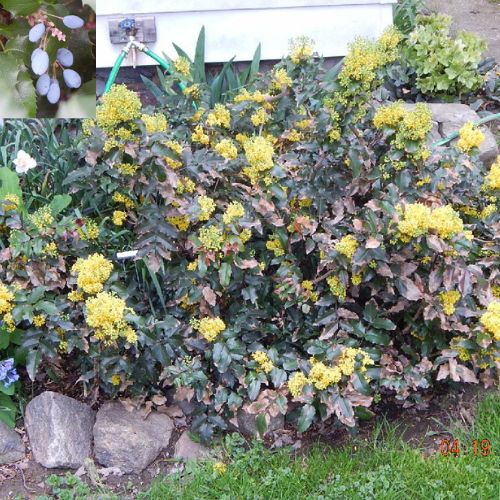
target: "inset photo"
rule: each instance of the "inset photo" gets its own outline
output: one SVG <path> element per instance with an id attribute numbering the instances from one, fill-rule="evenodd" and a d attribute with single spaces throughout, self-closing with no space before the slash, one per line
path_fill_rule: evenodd
<path id="1" fill-rule="evenodd" d="M 95 16 L 96 0 L 1 0 L 0 5 L 0 118 L 88 118 L 95 117 L 95 90 L 96 86 L 95 71 L 96 52 L 95 35 Z"/>

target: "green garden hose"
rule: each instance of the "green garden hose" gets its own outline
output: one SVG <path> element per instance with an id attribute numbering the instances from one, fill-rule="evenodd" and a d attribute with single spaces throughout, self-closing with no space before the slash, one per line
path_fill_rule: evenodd
<path id="1" fill-rule="evenodd" d="M 110 92 L 109 91 L 115 80 L 122 63 L 125 58 L 127 54 L 125 51 L 122 51 L 116 61 L 111 71 L 105 86 L 104 93 Z"/>
<path id="2" fill-rule="evenodd" d="M 459 136 L 459 131 L 456 131 L 444 138 L 432 144 L 432 147 L 437 147 L 442 146 L 446 144 Z M 500 113 L 494 114 L 474 122 L 474 125 L 477 126 L 496 120 L 500 119 Z"/>

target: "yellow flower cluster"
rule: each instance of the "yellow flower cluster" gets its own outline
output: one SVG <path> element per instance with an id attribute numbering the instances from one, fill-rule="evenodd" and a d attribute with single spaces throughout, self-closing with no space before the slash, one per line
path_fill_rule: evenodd
<path id="1" fill-rule="evenodd" d="M 308 378 L 301 372 L 295 372 L 288 381 L 288 388 L 293 398 L 299 397 L 302 393 L 304 386 L 308 384 L 309 382 Z"/>
<path id="2" fill-rule="evenodd" d="M 457 143 L 457 146 L 460 151 L 468 155 L 474 148 L 478 148 L 483 142 L 485 138 L 484 134 L 480 130 L 476 128 L 472 122 L 466 122 L 462 127 L 459 132 L 459 139 Z"/>
<path id="3" fill-rule="evenodd" d="M 405 207 L 404 216 L 403 220 L 400 221 L 398 225 L 399 232 L 407 239 L 416 238 L 427 233 L 430 225 L 431 209 L 428 207 L 420 203 L 416 203 L 414 204 L 410 204 Z"/>
<path id="4" fill-rule="evenodd" d="M 50 227 L 54 223 L 54 219 L 51 208 L 48 205 L 40 208 L 32 214 L 29 215 L 29 219 L 32 224 L 36 227 L 38 231 L 42 232 Z"/>
<path id="5" fill-rule="evenodd" d="M 278 237 L 274 237 L 272 238 L 266 242 L 266 248 L 274 253 L 277 257 L 285 255 L 285 251 L 281 242 Z"/>
<path id="6" fill-rule="evenodd" d="M 97 253 L 95 253 L 85 259 L 79 258 L 73 266 L 72 268 L 72 272 L 77 274 L 77 284 L 80 289 L 89 294 L 95 294 L 101 292 L 104 284 L 110 276 L 113 269 L 113 264 L 102 255 Z"/>
<path id="7" fill-rule="evenodd" d="M 73 302 L 77 302 L 85 300 L 84 299 L 84 294 L 80 291 L 75 290 L 68 293 L 68 299 Z"/>
<path id="8" fill-rule="evenodd" d="M 164 141 L 164 145 L 169 148 L 173 151 L 178 155 L 181 155 L 183 150 L 183 148 L 182 144 L 177 141 L 170 140 L 165 142 Z"/>
<path id="9" fill-rule="evenodd" d="M 495 204 L 489 204 L 481 211 L 479 215 L 481 219 L 485 219 L 489 217 L 497 212 L 497 208 Z"/>
<path id="10" fill-rule="evenodd" d="M 500 341 L 500 302 L 494 301 L 489 304 L 487 308 L 487 312 L 482 315 L 480 319 L 481 324 L 485 327 L 486 331 L 491 334 L 496 341 Z"/>
<path id="11" fill-rule="evenodd" d="M 15 297 L 13 293 L 9 290 L 5 284 L 0 283 L 0 314 L 4 315 L 11 312 L 14 307 L 13 301 Z"/>
<path id="12" fill-rule="evenodd" d="M 186 58 L 181 56 L 174 60 L 174 67 L 177 72 L 184 76 L 189 76 L 190 74 L 191 68 L 191 64 L 189 60 Z"/>
<path id="13" fill-rule="evenodd" d="M 121 383 L 121 378 L 119 374 L 113 374 L 111 378 L 111 384 L 115 386 L 119 386 Z"/>
<path id="14" fill-rule="evenodd" d="M 252 236 L 252 233 L 250 229 L 246 228 L 239 233 L 239 237 L 242 243 L 244 244 L 250 240 Z"/>
<path id="15" fill-rule="evenodd" d="M 130 208 L 129 209 L 134 207 L 134 202 L 129 198 L 121 193 L 117 192 L 115 192 L 112 197 L 112 200 L 117 203 L 123 204 L 126 208 Z"/>
<path id="16" fill-rule="evenodd" d="M 168 166 L 175 170 L 181 168 L 183 165 L 182 161 L 166 156 L 164 159 Z"/>
<path id="17" fill-rule="evenodd" d="M 396 59 L 397 55 L 397 48 L 403 37 L 402 33 L 398 31 L 395 27 L 390 27 L 385 30 L 378 40 L 378 44 L 381 49 L 386 53 L 386 58 L 390 61 Z"/>
<path id="18" fill-rule="evenodd" d="M 398 228 L 402 236 L 402 240 L 408 242 L 411 238 L 416 238 L 425 234 L 430 230 L 436 231 L 441 238 L 448 239 L 463 231 L 463 223 L 458 213 L 449 205 L 439 207 L 433 210 L 426 206 L 420 203 L 414 203 L 406 206 L 403 219 L 398 223 Z"/>
<path id="19" fill-rule="evenodd" d="M 165 115 L 161 113 L 155 113 L 154 115 L 142 114 L 141 119 L 146 127 L 146 131 L 148 134 L 152 134 L 166 131 L 168 124 Z"/>
<path id="20" fill-rule="evenodd" d="M 185 231 L 189 228 L 190 222 L 189 217 L 186 215 L 182 216 L 172 216 L 166 217 L 166 221 L 167 221 L 176 227 L 177 227 L 177 229 L 181 231 Z"/>
<path id="21" fill-rule="evenodd" d="M 140 118 L 141 102 L 137 93 L 131 91 L 124 85 L 115 85 L 111 87 L 110 91 L 101 97 L 101 103 L 96 110 L 96 122 L 98 126 L 108 131 L 113 129 L 122 122 L 127 122 Z"/>
<path id="22" fill-rule="evenodd" d="M 11 211 L 15 210 L 19 207 L 20 201 L 20 197 L 14 194 L 7 194 L 2 201 L 4 211 Z"/>
<path id="23" fill-rule="evenodd" d="M 304 386 L 310 383 L 318 390 L 323 390 L 334 384 L 340 382 L 342 375 L 349 376 L 354 372 L 357 360 L 360 364 L 359 367 L 360 372 L 365 372 L 368 366 L 374 365 L 374 362 L 367 352 L 359 348 L 351 348 L 349 347 L 344 349 L 340 357 L 338 358 L 336 366 L 328 367 L 323 363 L 311 358 L 310 361 L 312 367 L 307 378 L 302 372 L 295 372 L 290 378 L 288 382 L 288 389 L 293 397 L 299 397 L 302 393 Z"/>
<path id="24" fill-rule="evenodd" d="M 196 199 L 200 208 L 200 213 L 198 217 L 199 221 L 207 221 L 215 210 L 216 206 L 214 201 L 212 198 L 205 196 L 200 196 Z"/>
<path id="25" fill-rule="evenodd" d="M 280 68 L 275 71 L 273 77 L 273 89 L 277 90 L 281 90 L 284 86 L 286 88 L 292 86 L 293 80 L 288 74 L 285 68 Z"/>
<path id="26" fill-rule="evenodd" d="M 127 309 L 124 300 L 107 292 L 100 292 L 94 297 L 88 298 L 85 303 L 86 309 L 86 322 L 88 326 L 94 329 L 96 338 L 101 341 L 106 345 L 112 344 L 119 338 L 123 338 L 130 343 L 135 343 L 137 340 L 137 334 L 125 320 L 124 315 Z"/>
<path id="27" fill-rule="evenodd" d="M 113 213 L 112 220 L 113 224 L 117 226 L 122 226 L 124 221 L 126 220 L 127 216 L 126 212 L 117 210 L 116 209 Z"/>
<path id="28" fill-rule="evenodd" d="M 265 352 L 261 351 L 255 351 L 252 355 L 253 360 L 257 362 L 259 366 L 260 367 L 256 370 L 258 371 L 262 371 L 266 373 L 270 373 L 274 368 L 274 365 Z"/>
<path id="29" fill-rule="evenodd" d="M 124 175 L 129 176 L 131 176 L 135 174 L 139 167 L 135 165 L 128 163 L 120 163 L 113 166 L 118 170 L 118 171 Z"/>
<path id="30" fill-rule="evenodd" d="M 238 219 L 244 216 L 245 212 L 244 208 L 242 204 L 238 202 L 231 202 L 226 209 L 223 215 L 223 222 L 227 225 L 232 224 L 233 220 Z"/>
<path id="31" fill-rule="evenodd" d="M 368 90 L 371 84 L 376 78 L 376 70 L 385 64 L 386 60 L 383 53 L 378 44 L 363 39 L 359 39 L 350 45 L 348 52 L 344 60 L 343 67 L 338 78 L 340 82 L 344 87 L 348 87 L 351 81 L 362 83 L 364 89 Z"/>
<path id="32" fill-rule="evenodd" d="M 290 129 L 286 135 L 286 139 L 291 142 L 298 142 L 302 140 L 303 140 L 303 134 L 300 132 L 294 129 Z"/>
<path id="33" fill-rule="evenodd" d="M 217 462 L 213 464 L 213 469 L 215 473 L 219 475 L 223 475 L 226 472 L 227 468 L 226 464 L 223 462 Z"/>
<path id="34" fill-rule="evenodd" d="M 260 91 L 256 91 L 251 93 L 244 87 L 233 99 L 234 103 L 239 103 L 243 102 L 250 101 L 261 104 L 265 103 L 266 99 L 265 95 Z"/>
<path id="35" fill-rule="evenodd" d="M 359 371 L 364 372 L 367 370 L 367 366 L 373 365 L 374 363 L 373 359 L 369 355 L 368 353 L 361 349 L 348 347 L 344 350 L 339 358 L 338 357 L 337 365 L 343 375 L 349 376 L 354 372 L 356 361 L 356 356 L 361 355 Z"/>
<path id="36" fill-rule="evenodd" d="M 269 120 L 269 116 L 264 108 L 261 107 L 251 115 L 250 119 L 252 123 L 255 127 L 257 127 L 264 124 Z"/>
<path id="37" fill-rule="evenodd" d="M 224 241 L 224 237 L 223 233 L 220 229 L 215 226 L 210 226 L 207 228 L 201 228 L 199 232 L 198 237 L 204 248 L 209 251 L 219 251 L 222 247 Z"/>
<path id="38" fill-rule="evenodd" d="M 340 280 L 337 276 L 330 276 L 326 280 L 332 294 L 342 301 L 345 300 L 346 296 L 346 290 L 345 286 Z"/>
<path id="39" fill-rule="evenodd" d="M 187 270 L 192 272 L 196 271 L 198 264 L 197 260 L 192 262 L 190 262 L 187 266 Z"/>
<path id="40" fill-rule="evenodd" d="M 233 159 L 237 158 L 238 154 L 237 148 L 234 143 L 231 139 L 224 139 L 217 143 L 214 147 L 215 151 L 225 159 Z"/>
<path id="41" fill-rule="evenodd" d="M 452 315 L 455 311 L 455 307 L 456 303 L 460 300 L 461 296 L 460 292 L 456 291 L 446 291 L 439 294 L 439 299 L 442 304 L 444 313 L 447 315 Z"/>
<path id="42" fill-rule="evenodd" d="M 193 193 L 196 189 L 196 185 L 190 178 L 183 176 L 185 177 L 180 178 L 177 183 L 176 186 L 176 193 L 180 195 L 184 193 Z"/>
<path id="43" fill-rule="evenodd" d="M 231 116 L 229 111 L 223 104 L 217 103 L 214 107 L 213 111 L 212 111 L 207 115 L 206 124 L 209 126 L 218 126 L 226 128 L 230 127 Z"/>
<path id="44" fill-rule="evenodd" d="M 77 232 L 81 239 L 85 241 L 90 241 L 94 240 L 98 238 L 100 234 L 100 229 L 98 225 L 94 220 L 90 219 L 86 219 L 85 224 L 77 229 Z"/>
<path id="45" fill-rule="evenodd" d="M 345 256 L 351 261 L 352 261 L 353 256 L 359 246 L 359 243 L 353 235 L 347 235 L 340 240 L 335 246 L 335 250 L 336 250 L 340 253 Z"/>
<path id="46" fill-rule="evenodd" d="M 498 156 L 495 162 L 491 167 L 490 171 L 486 177 L 484 187 L 485 189 L 494 190 L 500 190 L 500 156 Z"/>
<path id="47" fill-rule="evenodd" d="M 433 210 L 431 216 L 429 227 L 437 232 L 442 239 L 448 239 L 454 236 L 454 235 L 463 231 L 463 223 L 458 213 L 450 206 L 446 204 L 446 206 L 439 207 Z"/>
<path id="48" fill-rule="evenodd" d="M 376 129 L 380 129 L 384 127 L 397 128 L 403 119 L 406 113 L 403 102 L 399 101 L 392 104 L 387 105 L 379 107 L 376 112 L 373 119 L 373 123 Z"/>
<path id="49" fill-rule="evenodd" d="M 254 184 L 273 167 L 273 161 L 274 149 L 272 143 L 267 138 L 260 136 L 247 139 L 243 145 L 246 158 L 250 166 L 243 169 L 243 172 L 250 180 Z"/>
<path id="50" fill-rule="evenodd" d="M 373 121 L 375 128 L 380 129 L 384 127 L 389 127 L 397 131 L 393 141 L 396 148 L 405 151 L 407 142 L 420 142 L 421 146 L 418 151 L 410 155 L 415 159 L 427 160 L 431 152 L 424 146 L 428 133 L 432 130 L 432 114 L 429 107 L 423 103 L 417 103 L 413 110 L 406 109 L 403 103 L 399 101 L 379 108 L 375 114 Z"/>
<path id="51" fill-rule="evenodd" d="M 328 367 L 321 362 L 311 360 L 313 365 L 309 373 L 309 380 L 317 389 L 322 390 L 326 389 L 330 386 L 338 383 L 341 379 L 342 373 L 339 367 Z"/>
<path id="52" fill-rule="evenodd" d="M 226 326 L 220 317 L 210 318 L 212 317 L 205 317 L 200 320 L 192 320 L 191 323 L 194 329 L 198 331 L 208 342 L 213 342 L 221 332 L 225 330 Z"/>
<path id="53" fill-rule="evenodd" d="M 35 315 L 32 319 L 32 323 L 35 327 L 40 328 L 46 325 L 46 316 L 41 314 L 39 315 Z"/>
<path id="54" fill-rule="evenodd" d="M 353 274 L 351 278 L 351 281 L 353 285 L 357 286 L 361 284 L 363 276 L 361 275 L 363 274 Z"/>
<path id="55" fill-rule="evenodd" d="M 55 242 L 50 242 L 43 247 L 42 252 L 44 254 L 52 257 L 56 257 L 58 254 L 58 250 L 57 246 Z"/>
<path id="56" fill-rule="evenodd" d="M 193 84 L 183 90 L 183 94 L 189 97 L 194 100 L 199 100 L 201 96 L 201 89 L 199 84 Z M 193 117 L 193 121 L 198 121 L 199 117 L 197 118 Z"/>
<path id="57" fill-rule="evenodd" d="M 201 125 L 197 125 L 191 137 L 192 142 L 206 145 L 210 143 L 210 139 L 208 135 L 204 132 L 203 128 Z"/>
<path id="58" fill-rule="evenodd" d="M 291 40 L 289 46 L 289 53 L 291 61 L 295 64 L 298 64 L 309 59 L 313 55 L 314 44 L 313 40 L 305 36 L 300 36 L 302 37 L 297 37 Z"/>

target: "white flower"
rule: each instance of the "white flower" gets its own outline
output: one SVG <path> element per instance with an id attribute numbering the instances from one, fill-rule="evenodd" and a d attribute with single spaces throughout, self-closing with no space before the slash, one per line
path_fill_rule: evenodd
<path id="1" fill-rule="evenodd" d="M 23 150 L 19 150 L 17 154 L 17 158 L 13 162 L 16 166 L 16 172 L 20 174 L 25 173 L 29 170 L 36 167 L 38 162 Z"/>

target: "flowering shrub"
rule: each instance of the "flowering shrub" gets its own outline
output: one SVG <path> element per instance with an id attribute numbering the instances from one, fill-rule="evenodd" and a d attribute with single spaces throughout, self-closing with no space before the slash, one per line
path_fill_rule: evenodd
<path id="1" fill-rule="evenodd" d="M 496 375 L 500 287 L 498 269 L 498 162 L 488 171 L 479 160 L 473 139 L 466 147 L 431 151 L 425 143 L 432 121 L 425 104 L 408 111 L 398 103 L 376 107 L 385 66 L 395 59 L 401 36 L 391 29 L 375 42 L 359 40 L 353 44 L 343 66 L 325 72 L 306 38 L 293 43 L 293 54 L 226 103 L 210 108 L 202 84 L 193 110 L 193 94 L 172 97 L 163 108 L 142 109 L 136 94 L 119 85 L 103 98 L 95 121 L 85 121 L 79 145 L 79 163 L 64 179 L 72 196 L 27 210 L 10 197 L 0 208 L 3 248 L 2 268 L 4 329 L 21 331 L 29 376 L 43 378 L 43 364 L 77 372 L 86 395 L 154 395 L 174 386 L 177 398 L 195 403 L 194 428 L 206 439 L 218 428 L 225 429 L 240 410 L 260 414 L 259 427 L 281 412 L 303 432 L 315 421 L 334 419 L 351 427 L 384 397 L 406 405 L 421 401 L 422 393 L 438 380 L 491 383 Z M 136 260 L 116 261 L 116 251 L 138 250 Z M 21 175 L 33 176 L 38 166 Z"/>

